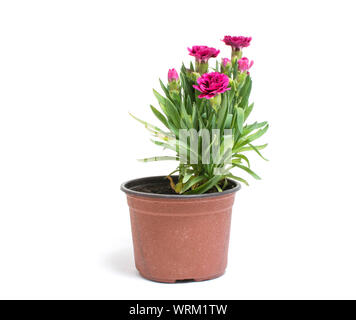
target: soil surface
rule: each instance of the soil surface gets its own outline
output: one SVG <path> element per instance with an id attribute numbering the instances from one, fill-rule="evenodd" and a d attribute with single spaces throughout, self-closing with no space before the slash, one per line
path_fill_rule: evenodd
<path id="1" fill-rule="evenodd" d="M 161 183 L 156 183 L 158 182 L 152 183 L 146 183 L 138 186 L 132 187 L 129 189 L 136 191 L 147 193 L 161 194 L 172 195 L 177 195 L 177 193 L 171 188 L 170 183 L 168 179 L 163 179 Z M 227 187 L 224 190 L 232 189 L 235 185 L 229 182 Z M 206 192 L 207 193 L 213 193 L 218 192 L 216 188 L 215 187 Z"/>

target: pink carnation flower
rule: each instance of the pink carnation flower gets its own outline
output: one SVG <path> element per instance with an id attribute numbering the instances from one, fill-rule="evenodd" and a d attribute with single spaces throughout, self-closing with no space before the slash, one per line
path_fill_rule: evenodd
<path id="1" fill-rule="evenodd" d="M 238 61 L 238 67 L 241 72 L 243 72 L 247 71 L 252 67 L 254 62 L 253 60 L 249 61 L 249 59 L 245 57 L 244 57 L 239 60 Z"/>
<path id="2" fill-rule="evenodd" d="M 177 81 L 179 80 L 179 77 L 177 71 L 173 68 L 174 69 L 169 69 L 168 74 L 168 82 Z"/>
<path id="3" fill-rule="evenodd" d="M 199 62 L 206 62 L 211 58 L 213 57 L 214 59 L 220 52 L 220 50 L 217 50 L 217 49 L 205 46 L 193 46 L 192 48 L 188 48 L 189 53 L 190 55 L 195 57 Z"/>
<path id="4" fill-rule="evenodd" d="M 223 68 L 224 67 L 226 67 L 229 62 L 230 65 L 231 61 L 231 60 L 227 58 L 223 58 L 222 61 Z"/>
<path id="5" fill-rule="evenodd" d="M 237 51 L 241 50 L 241 48 L 247 47 L 249 46 L 252 39 L 251 37 L 235 36 L 225 36 L 223 40 L 222 41 L 227 45 L 231 46 L 233 50 Z"/>
<path id="6" fill-rule="evenodd" d="M 199 94 L 199 98 L 203 98 L 210 99 L 214 97 L 219 94 L 223 93 L 228 90 L 230 90 L 230 88 L 228 88 L 229 83 L 229 79 L 227 75 L 217 72 L 213 72 L 209 73 L 205 73 L 199 78 L 197 80 L 198 85 L 194 85 L 192 86 L 203 94 Z"/>

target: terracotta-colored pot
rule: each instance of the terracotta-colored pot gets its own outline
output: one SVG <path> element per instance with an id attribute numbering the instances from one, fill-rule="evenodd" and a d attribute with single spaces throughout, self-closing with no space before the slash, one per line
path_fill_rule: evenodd
<path id="1" fill-rule="evenodd" d="M 198 281 L 212 279 L 220 276 L 225 272 L 227 261 L 231 216 L 232 208 L 236 191 L 240 189 L 240 184 L 231 180 L 234 186 L 233 188 L 220 193 L 211 193 L 199 195 L 176 195 L 158 194 L 135 191 L 138 186 L 161 183 L 165 176 L 132 180 L 122 184 L 121 189 L 126 193 L 129 206 L 136 267 L 142 276 L 148 279 L 161 282 L 175 282 L 179 280 L 193 280 Z"/>

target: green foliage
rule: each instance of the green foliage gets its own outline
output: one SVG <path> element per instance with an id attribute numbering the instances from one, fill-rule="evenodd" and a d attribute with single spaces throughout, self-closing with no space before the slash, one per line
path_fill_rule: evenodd
<path id="1" fill-rule="evenodd" d="M 144 125 L 150 131 L 154 138 L 152 142 L 157 145 L 175 151 L 177 156 L 164 156 L 141 159 L 146 162 L 151 161 L 176 160 L 180 162 L 175 172 L 180 172 L 177 184 L 171 183 L 177 193 L 186 194 L 199 194 L 207 192 L 211 189 L 221 192 L 228 186 L 227 179 L 233 179 L 248 184 L 246 180 L 231 173 L 233 169 L 242 170 L 256 179 L 261 179 L 250 167 L 250 162 L 245 153 L 252 150 L 265 160 L 260 151 L 268 145 L 253 145 L 255 141 L 266 133 L 269 127 L 267 122 L 257 122 L 250 124 L 245 123 L 253 108 L 253 104 L 249 104 L 249 98 L 252 86 L 252 81 L 249 74 L 239 72 L 236 59 L 226 73 L 230 80 L 230 90 L 221 94 L 221 100 L 218 108 L 213 108 L 209 100 L 198 98 L 199 92 L 193 88 L 199 74 L 196 73 L 192 64 L 189 69 L 182 65 L 178 88 L 173 90 L 160 80 L 160 85 L 164 95 L 154 90 L 154 94 L 157 99 L 160 110 L 150 105 L 153 113 L 164 126 L 164 130 L 132 116 Z M 194 129 L 198 132 L 206 128 L 210 134 L 209 146 L 204 145 L 202 137 L 199 137 L 197 150 L 192 147 L 192 140 L 188 133 L 187 142 L 180 140 L 179 133 L 181 129 Z M 211 154 L 215 145 L 220 146 L 220 162 L 213 161 Z M 224 143 L 229 144 L 223 130 L 230 129 L 233 133 L 229 148 L 223 149 Z M 187 156 L 187 163 L 181 162 L 183 153 Z M 216 63 L 216 71 L 222 71 L 221 65 Z M 213 129 L 220 133 L 219 137 L 213 134 Z M 193 156 L 197 159 L 196 163 L 190 160 Z M 207 157 L 211 161 L 207 163 L 203 162 Z"/>

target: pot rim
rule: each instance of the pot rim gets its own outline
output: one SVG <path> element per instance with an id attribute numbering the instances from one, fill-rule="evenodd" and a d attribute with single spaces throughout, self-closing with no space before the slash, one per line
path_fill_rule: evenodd
<path id="1" fill-rule="evenodd" d="M 234 193 L 241 189 L 241 184 L 233 179 L 227 179 L 235 185 L 233 188 L 220 192 L 209 193 L 192 195 L 176 194 L 164 194 L 150 193 L 129 189 L 140 184 L 158 181 L 160 179 L 166 178 L 166 176 L 150 176 L 146 177 L 129 180 L 121 184 L 120 189 L 127 194 L 132 195 L 152 198 L 181 199 L 181 200 L 186 199 L 209 198 L 217 197 L 222 196 L 229 194 Z M 175 174 L 171 177 L 177 177 Z"/>

